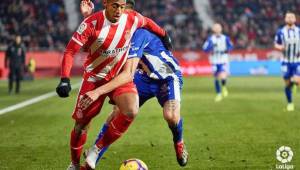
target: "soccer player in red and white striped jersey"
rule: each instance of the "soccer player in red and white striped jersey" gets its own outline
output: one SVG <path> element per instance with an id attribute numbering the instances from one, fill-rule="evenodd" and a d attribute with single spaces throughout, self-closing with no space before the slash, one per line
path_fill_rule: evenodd
<path id="1" fill-rule="evenodd" d="M 136 89 L 133 82 L 129 83 L 117 88 L 111 92 L 101 96 L 91 105 L 87 108 L 82 108 L 78 102 L 87 92 L 93 90 L 98 87 L 104 85 L 115 77 L 119 73 L 127 59 L 128 51 L 130 47 L 130 41 L 133 34 L 137 28 L 143 27 L 162 37 L 166 35 L 165 31 L 162 29 L 151 20 L 134 11 L 125 11 L 126 0 L 106 0 L 104 4 L 105 10 L 97 12 L 85 19 L 80 25 L 77 31 L 74 33 L 65 50 L 62 63 L 61 81 L 56 90 L 60 97 L 68 97 L 71 87 L 69 78 L 74 56 L 83 46 L 89 53 L 84 64 L 85 72 L 84 70 L 83 80 L 73 115 L 75 122 L 75 126 L 71 133 L 71 140 L 70 142 L 72 162 L 68 169 L 71 170 L 77 170 L 80 166 L 80 156 L 87 137 L 87 127 L 90 122 L 101 110 L 104 100 L 108 95 L 114 101 L 121 111 L 119 115 L 112 120 L 104 137 L 96 143 L 94 150 L 100 152 L 102 148 L 109 145 L 119 138 L 127 129 L 130 125 L 138 111 L 138 98 Z M 95 168 L 95 162 L 87 160 L 88 165 L 93 169 Z"/>

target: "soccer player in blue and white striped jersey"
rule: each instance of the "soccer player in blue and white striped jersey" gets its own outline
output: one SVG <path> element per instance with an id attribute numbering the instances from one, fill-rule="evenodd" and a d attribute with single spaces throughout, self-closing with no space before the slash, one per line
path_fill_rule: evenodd
<path id="1" fill-rule="evenodd" d="M 129 51 L 128 59 L 121 73 L 113 79 L 116 79 L 128 74 L 134 74 L 134 82 L 136 85 L 139 97 L 139 105 L 140 107 L 151 98 L 155 97 L 162 108 L 163 115 L 173 135 L 173 139 L 177 160 L 180 166 L 186 166 L 188 159 L 188 153 L 184 144 L 183 135 L 183 120 L 180 115 L 181 99 L 181 91 L 183 83 L 181 69 L 177 61 L 173 55 L 163 44 L 161 39 L 154 34 L 144 29 L 137 29 L 131 40 L 131 47 Z M 111 116 L 106 122 L 110 122 L 119 112 L 119 109 L 115 106 Z M 98 138 L 98 139 L 102 139 L 102 135 L 107 129 L 107 123 L 103 126 Z M 106 91 L 104 87 L 99 87 L 91 93 L 96 94 L 100 91 Z M 108 147 L 99 153 L 99 159 L 104 153 Z M 128 66 L 131 67 L 131 71 L 127 71 Z M 121 80 L 117 82 L 120 84 Z M 112 85 L 108 83 L 107 85 Z M 135 72 L 136 67 L 137 71 Z"/>
<path id="2" fill-rule="evenodd" d="M 287 105 L 287 111 L 294 111 L 294 106 L 292 98 L 292 88 L 295 87 L 299 84 L 300 80 L 300 29 L 296 24 L 296 17 L 295 13 L 291 12 L 287 12 L 285 16 L 285 19 L 286 25 L 279 29 L 276 34 L 275 39 L 275 43 L 274 47 L 279 50 L 283 52 L 282 64 L 282 68 L 283 76 L 286 86 L 285 87 L 285 93 L 287 100 L 288 104 Z"/>
<path id="3" fill-rule="evenodd" d="M 203 50 L 208 53 L 212 53 L 211 54 L 210 60 L 213 67 L 213 69 L 215 80 L 215 88 L 217 95 L 215 99 L 216 102 L 222 101 L 223 97 L 228 97 L 228 91 L 226 87 L 227 79 L 229 71 L 229 57 L 228 52 L 232 50 L 233 49 L 233 45 L 230 40 L 230 38 L 222 33 L 222 28 L 221 24 L 217 23 L 212 26 L 213 34 L 206 41 L 203 46 Z M 221 87 L 220 84 L 220 80 L 221 82 Z"/>

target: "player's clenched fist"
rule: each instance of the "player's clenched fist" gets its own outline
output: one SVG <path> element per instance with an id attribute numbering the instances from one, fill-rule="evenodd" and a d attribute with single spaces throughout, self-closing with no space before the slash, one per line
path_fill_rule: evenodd
<path id="1" fill-rule="evenodd" d="M 80 106 L 83 110 L 87 109 L 90 105 L 98 99 L 100 95 L 94 91 L 89 91 L 91 92 L 88 92 L 80 98 L 79 104 Z"/>
<path id="2" fill-rule="evenodd" d="M 69 97 L 69 92 L 71 91 L 71 87 L 70 80 L 69 78 L 61 78 L 60 82 L 57 87 L 56 90 L 57 94 L 61 97 L 63 98 L 68 97 Z"/>
<path id="3" fill-rule="evenodd" d="M 82 14 L 85 18 L 92 14 L 94 7 L 93 1 L 92 3 L 90 0 L 82 0 L 80 5 L 80 9 Z"/>

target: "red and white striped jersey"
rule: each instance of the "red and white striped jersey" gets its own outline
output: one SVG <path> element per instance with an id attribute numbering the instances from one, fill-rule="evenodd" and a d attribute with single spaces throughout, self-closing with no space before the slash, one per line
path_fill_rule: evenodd
<path id="1" fill-rule="evenodd" d="M 83 46 L 89 53 L 84 64 L 85 73 L 83 77 L 89 81 L 96 81 L 104 79 L 108 81 L 117 75 L 127 60 L 128 53 L 130 46 L 130 40 L 137 28 L 144 27 L 161 36 L 164 36 L 165 31 L 158 26 L 151 20 L 134 11 L 130 10 L 124 12 L 117 23 L 112 23 L 105 17 L 105 10 L 103 11 L 97 12 L 87 18 L 82 22 L 77 30 L 73 35 L 65 51 L 62 66 L 62 77 L 69 77 L 74 55 Z"/>

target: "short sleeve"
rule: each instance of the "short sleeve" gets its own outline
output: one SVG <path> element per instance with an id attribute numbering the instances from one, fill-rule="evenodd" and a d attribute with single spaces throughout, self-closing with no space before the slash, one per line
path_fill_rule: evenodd
<path id="1" fill-rule="evenodd" d="M 275 36 L 275 43 L 281 45 L 283 45 L 283 36 L 281 30 L 278 30 Z"/>
<path id="2" fill-rule="evenodd" d="M 212 46 L 212 41 L 210 36 L 205 42 L 202 48 L 205 52 L 209 52 L 212 48 L 213 44 Z"/>
<path id="3" fill-rule="evenodd" d="M 233 44 L 228 36 L 226 36 L 226 42 L 227 50 L 230 51 L 233 49 Z"/>
<path id="4" fill-rule="evenodd" d="M 93 27 L 91 23 L 88 22 L 88 20 L 86 20 L 82 22 L 79 26 L 74 34 L 73 33 L 72 40 L 74 41 L 81 46 L 83 46 L 88 40 L 91 35 L 92 35 L 94 27 Z"/>

